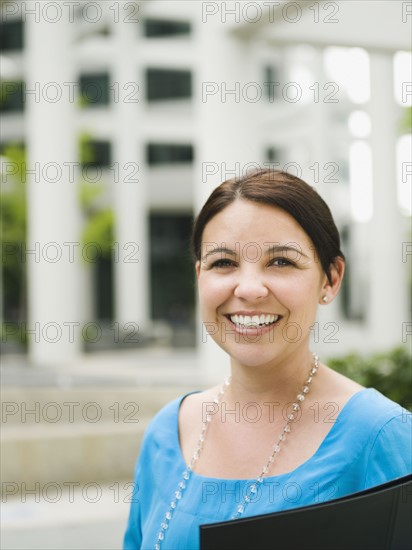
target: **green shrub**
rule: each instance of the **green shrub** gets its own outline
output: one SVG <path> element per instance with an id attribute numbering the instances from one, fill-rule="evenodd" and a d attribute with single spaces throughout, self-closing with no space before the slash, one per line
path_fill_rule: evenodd
<path id="1" fill-rule="evenodd" d="M 369 357 L 362 357 L 356 353 L 349 354 L 341 358 L 331 359 L 328 360 L 328 365 L 332 368 L 366 387 L 373 387 L 389 398 L 406 408 L 412 411 L 412 357 L 404 347 L 398 347 L 386 353 L 375 354 Z"/>

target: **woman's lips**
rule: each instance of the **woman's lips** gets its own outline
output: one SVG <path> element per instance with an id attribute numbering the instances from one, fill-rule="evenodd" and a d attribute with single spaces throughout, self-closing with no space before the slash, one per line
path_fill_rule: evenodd
<path id="1" fill-rule="evenodd" d="M 259 317 L 259 321 L 264 320 L 262 324 L 257 322 L 256 316 L 246 316 L 244 315 L 231 314 L 225 316 L 231 328 L 238 334 L 249 336 L 262 335 L 267 333 L 274 329 L 278 325 L 282 318 L 282 316 L 275 314 L 261 314 Z M 236 320 L 239 322 L 234 322 Z M 255 320 L 252 318 L 255 317 Z"/>
<path id="2" fill-rule="evenodd" d="M 235 314 L 229 314 L 228 316 L 233 323 L 237 325 L 243 325 L 242 329 L 243 328 L 255 328 L 255 327 L 267 325 L 275 323 L 279 318 L 279 314 L 270 313 L 266 313 L 244 314 L 240 312 Z"/>

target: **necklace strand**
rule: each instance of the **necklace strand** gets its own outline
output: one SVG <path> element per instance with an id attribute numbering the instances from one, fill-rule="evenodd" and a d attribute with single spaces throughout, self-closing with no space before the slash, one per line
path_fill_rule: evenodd
<path id="1" fill-rule="evenodd" d="M 309 392 L 314 377 L 318 369 L 319 363 L 319 357 L 313 353 L 313 364 L 310 369 L 309 376 L 292 404 L 292 412 L 287 415 L 287 420 L 278 438 L 266 463 L 259 474 L 249 487 L 242 503 L 238 505 L 236 511 L 231 519 L 239 519 L 243 514 L 249 504 L 253 502 L 253 498 L 257 493 L 265 477 L 268 473 L 280 450 L 282 442 L 286 439 L 287 434 L 291 432 L 291 425 L 296 419 L 300 410 L 305 397 Z M 193 469 L 199 458 L 204 446 L 208 429 L 212 419 L 212 415 L 207 414 L 201 430 L 195 450 L 189 463 L 184 471 L 169 507 L 161 523 L 154 550 L 161 550 L 161 546 L 178 503 L 182 498 L 193 471 Z M 225 392 L 230 384 L 230 378 L 228 378 L 223 385 L 213 401 L 218 406 Z"/>

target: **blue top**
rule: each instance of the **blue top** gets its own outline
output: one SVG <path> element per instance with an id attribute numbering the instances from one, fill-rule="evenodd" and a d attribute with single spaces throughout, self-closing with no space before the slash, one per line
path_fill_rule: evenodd
<path id="1" fill-rule="evenodd" d="M 323 502 L 379 485 L 412 472 L 412 414 L 373 389 L 363 389 L 352 396 L 340 412 L 331 429 L 313 456 L 290 473 L 265 478 L 254 500 L 247 507 L 242 517 L 264 514 Z M 178 412 L 183 396 L 165 406 L 152 420 L 145 434 L 135 472 L 135 491 L 124 541 L 124 550 L 139 549 L 153 549 L 163 520 L 173 498 L 186 466 L 181 450 L 178 437 Z M 199 525 L 231 519 L 253 480 L 222 479 L 206 477 L 193 472 L 173 515 L 161 546 L 162 550 L 190 550 L 199 548 Z"/>

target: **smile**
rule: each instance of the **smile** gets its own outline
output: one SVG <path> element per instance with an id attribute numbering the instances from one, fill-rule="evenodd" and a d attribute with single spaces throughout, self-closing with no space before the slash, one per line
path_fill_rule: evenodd
<path id="1" fill-rule="evenodd" d="M 240 328 L 255 328 L 269 326 L 275 323 L 279 320 L 280 316 L 275 314 L 248 315 L 234 314 L 226 316 L 231 320 L 231 322 Z"/>

